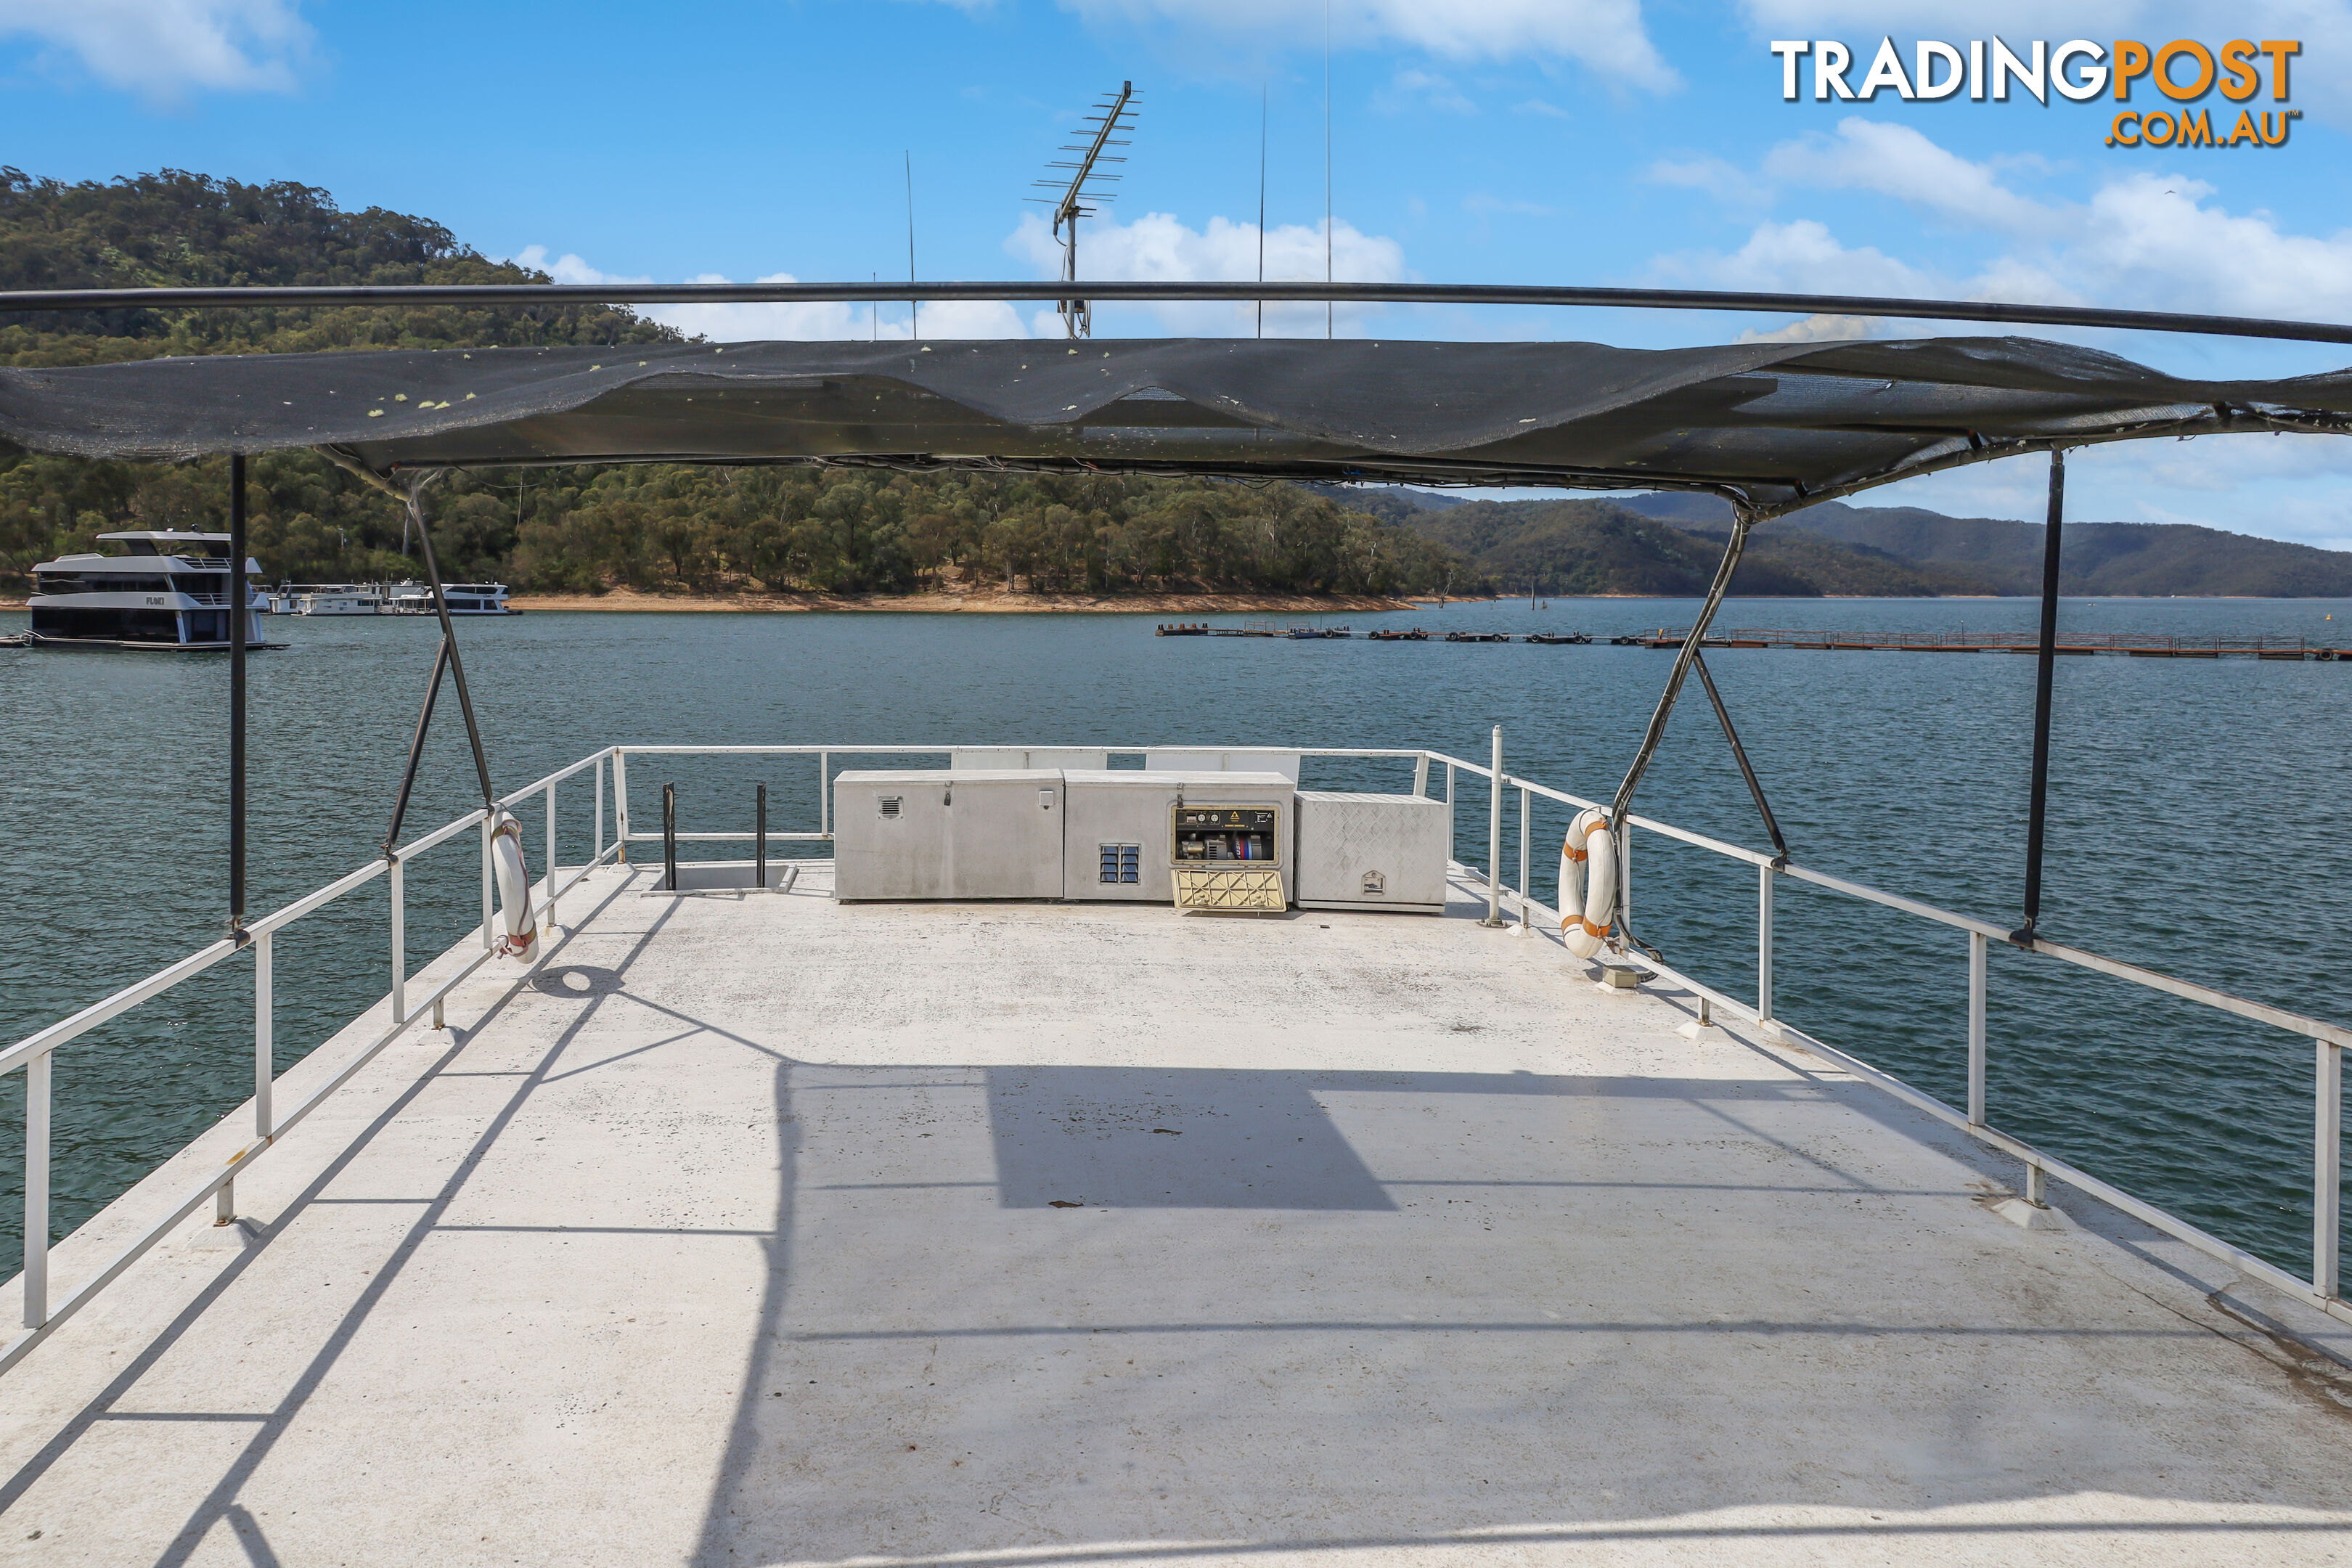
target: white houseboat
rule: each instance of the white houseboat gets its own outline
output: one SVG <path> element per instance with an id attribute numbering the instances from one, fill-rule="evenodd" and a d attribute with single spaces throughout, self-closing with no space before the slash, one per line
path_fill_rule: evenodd
<path id="1" fill-rule="evenodd" d="M 335 584 L 315 584 L 299 587 L 292 595 L 293 613 L 306 616 L 372 616 L 387 613 L 386 592 L 382 583 Z"/>
<path id="2" fill-rule="evenodd" d="M 449 583 L 443 584 L 447 606 L 452 616 L 512 614 L 508 605 L 509 587 L 501 583 Z M 436 614 L 430 584 L 411 581 L 391 585 L 385 592 L 385 613 L 428 616 Z"/>
<path id="3" fill-rule="evenodd" d="M 100 542 L 120 542 L 128 548 L 123 555 L 76 553 L 36 564 L 33 593 L 27 600 L 32 641 L 43 645 L 220 651 L 230 647 L 231 581 L 230 534 L 174 531 L 134 531 L 100 534 Z M 267 643 L 256 606 L 257 565 L 248 558 L 246 641 L 248 647 L 277 646 Z"/>

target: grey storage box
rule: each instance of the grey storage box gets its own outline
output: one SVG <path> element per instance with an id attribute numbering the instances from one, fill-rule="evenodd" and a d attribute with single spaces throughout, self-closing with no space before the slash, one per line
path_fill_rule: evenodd
<path id="1" fill-rule="evenodd" d="M 1063 897 L 1069 900 L 1144 901 L 1170 904 L 1174 901 L 1172 813 L 1180 802 L 1196 805 L 1274 808 L 1280 823 L 1271 839 L 1276 858 L 1265 864 L 1280 868 L 1286 899 L 1291 897 L 1289 847 L 1294 785 L 1281 773 L 1066 770 Z"/>
<path id="2" fill-rule="evenodd" d="M 1381 910 L 1432 914 L 1442 914 L 1445 901 L 1450 814 L 1445 803 L 1415 795 L 1300 791 L 1296 798 L 1295 899 L 1301 909 Z"/>
<path id="3" fill-rule="evenodd" d="M 844 772 L 834 780 L 835 896 L 840 900 L 916 900 L 1058 899 L 1063 888 L 1063 788 L 1061 773 L 1050 770 Z"/>

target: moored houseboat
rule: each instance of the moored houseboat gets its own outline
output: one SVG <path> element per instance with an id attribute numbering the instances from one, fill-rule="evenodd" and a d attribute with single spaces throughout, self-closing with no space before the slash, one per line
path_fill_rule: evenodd
<path id="1" fill-rule="evenodd" d="M 175 531 L 131 531 L 100 534 L 98 542 L 123 543 L 126 554 L 74 553 L 36 564 L 30 609 L 30 641 L 40 646 L 216 650 L 228 649 L 232 634 L 230 534 Z M 261 628 L 252 585 L 259 569 L 249 558 L 246 564 L 246 647 L 271 647 Z"/>
<path id="2" fill-rule="evenodd" d="M 505 615 L 512 613 L 508 605 L 509 586 L 500 583 L 450 583 L 443 584 L 447 609 L 452 616 Z M 384 613 L 410 615 L 435 615 L 432 585 L 412 581 L 391 585 L 385 592 Z"/>

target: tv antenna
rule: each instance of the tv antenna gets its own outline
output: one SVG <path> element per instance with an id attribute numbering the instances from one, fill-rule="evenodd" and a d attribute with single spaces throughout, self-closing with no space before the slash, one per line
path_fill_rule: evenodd
<path id="1" fill-rule="evenodd" d="M 1073 171 L 1066 179 L 1054 174 L 1032 184 L 1060 193 L 1053 198 L 1024 198 L 1054 207 L 1053 232 L 1064 249 L 1063 280 L 1075 284 L 1077 279 L 1078 219 L 1096 215 L 1095 204 L 1110 205 L 1116 195 L 1089 185 L 1118 182 L 1120 174 L 1097 172 L 1097 163 L 1124 163 L 1125 157 L 1106 153 L 1107 147 L 1131 145 L 1117 133 L 1133 130 L 1135 92 L 1131 81 L 1125 81 L 1117 94 L 1108 94 L 1092 106 L 1095 111 L 1085 118 L 1085 127 L 1073 132 L 1074 142 L 1058 149 L 1077 158 L 1049 163 L 1048 169 Z M 1071 339 L 1091 336 L 1090 307 L 1085 300 L 1064 299 L 1055 303 Z"/>

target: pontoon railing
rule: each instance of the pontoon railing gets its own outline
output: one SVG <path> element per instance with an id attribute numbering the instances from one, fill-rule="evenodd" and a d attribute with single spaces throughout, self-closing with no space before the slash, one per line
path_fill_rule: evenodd
<path id="1" fill-rule="evenodd" d="M 3 1373 L 212 1198 L 217 1224 L 235 1220 L 235 1178 L 430 1011 L 434 1027 L 442 1026 L 444 1000 L 495 952 L 490 814 L 478 808 L 247 925 L 244 942 L 218 942 L 0 1051 L 0 1070 L 26 1072 L 23 1330 L 0 1351 Z M 1695 996 L 1702 1022 L 1718 1011 L 1752 1024 L 1769 1042 L 1795 1044 L 2026 1165 L 2028 1202 L 2040 1205 L 2053 1176 L 2300 1300 L 2352 1323 L 2352 1307 L 2340 1293 L 2341 1059 L 2352 1029 L 2036 936 L 2030 950 L 2059 962 L 2302 1036 L 2315 1042 L 2313 1267 L 2307 1281 L 1990 1125 L 1986 1098 L 1988 944 L 2011 939 L 2006 926 L 1884 891 L 1644 816 L 1629 816 L 1629 827 L 1758 868 L 1757 997 L 1752 1005 L 1659 962 L 1639 962 Z M 57 1051 L 85 1034 L 249 948 L 254 951 L 254 1133 L 219 1167 L 54 1303 L 48 1276 L 51 1074 Z M 1959 931 L 1968 938 L 1967 1108 L 1956 1108 L 1785 1022 L 1773 1005 L 1773 889 L 1780 876 Z M 282 1117 L 275 1110 L 273 936 L 380 875 L 391 880 L 388 1024 Z M 627 771 L 630 757 L 799 756 L 817 763 L 818 795 L 814 830 L 677 833 L 683 841 L 831 841 L 833 758 L 945 758 L 1005 747 L 834 745 L 607 746 L 498 801 L 507 812 L 537 799 L 544 815 L 547 875 L 533 889 L 535 905 L 551 932 L 561 898 L 592 870 L 662 835 L 631 829 Z M 1437 768 L 1451 824 L 1463 774 L 1488 781 L 1485 865 L 1462 868 L 1486 884 L 1488 924 L 1528 935 L 1536 918 L 1557 919 L 1528 889 L 1535 801 L 1597 810 L 1599 803 L 1506 771 L 1499 727 L 1486 764 L 1430 749 L 1139 746 L 1098 748 L 1118 758 L 1173 750 L 1253 750 L 1307 759 L 1410 761 L 1412 795 L 1428 795 Z M 411 1003 L 405 939 L 405 867 L 419 857 L 478 827 L 481 862 L 481 949 Z M 565 876 L 556 871 L 558 785 L 593 770 L 592 856 Z M 1517 796 L 1518 885 L 1502 879 L 1506 800 Z M 1632 910 L 1633 831 L 1619 853 L 1621 908 Z M 606 792 L 611 793 L 614 835 L 606 841 Z"/>
<path id="2" fill-rule="evenodd" d="M 10 1368 L 210 1199 L 219 1225 L 235 1222 L 235 1178 L 430 1010 L 434 1027 L 443 1026 L 445 998 L 494 954 L 490 812 L 478 808 L 247 925 L 240 940 L 219 941 L 0 1051 L 0 1074 L 21 1068 L 26 1072 L 24 1263 L 22 1272 L 22 1330 L 0 1348 L 0 1373 Z M 62 1298 L 52 1300 L 49 1262 L 52 1082 L 57 1052 L 80 1037 L 249 949 L 254 953 L 254 1122 L 252 1135 L 215 1171 L 181 1195 L 167 1214 L 124 1243 Z M 279 932 L 379 877 L 389 879 L 389 1025 L 283 1115 L 276 1108 L 274 937 Z M 481 864 L 481 951 L 411 1002 L 405 940 L 405 868 L 425 854 L 478 826 Z M 591 869 L 619 854 L 619 843 L 604 840 L 606 747 L 498 801 L 505 812 L 539 798 L 547 818 L 548 873 L 532 889 L 534 905 L 552 929 L 559 897 Z M 559 880 L 554 860 L 557 788 L 588 768 L 596 773 L 592 858 Z"/>
<path id="3" fill-rule="evenodd" d="M 2352 1323 L 2352 1308 L 2340 1290 L 2342 1054 L 2352 1042 L 2352 1026 L 2293 1012 L 2039 936 L 2017 944 L 2009 925 L 1955 912 L 1849 880 L 1646 817 L 1629 814 L 1627 826 L 1758 868 L 1758 990 L 1752 1005 L 1646 955 L 1633 960 L 1698 996 L 1703 1018 L 1718 1010 L 1752 1024 L 1774 1043 L 1795 1043 L 2025 1164 L 2028 1202 L 2041 1207 L 2052 1175 L 2336 1319 Z M 2063 963 L 2311 1039 L 2315 1053 L 2314 1140 L 2312 1272 L 2306 1280 L 1989 1124 L 1987 1106 L 1987 994 L 1990 943 L 1999 940 Z M 1959 1110 L 1777 1017 L 1773 1001 L 1773 890 L 1780 876 L 1964 932 L 1968 939 L 1967 1108 Z M 1491 780 L 1488 880 L 1491 908 L 1503 898 L 1518 900 L 1523 928 L 1532 911 L 1559 918 L 1528 892 L 1528 797 L 1541 797 L 1577 810 L 1605 809 L 1600 803 L 1503 772 L 1499 729 L 1491 767 L 1433 751 L 1431 760 L 1445 766 L 1449 784 L 1457 771 Z M 1512 889 L 1496 879 L 1505 789 L 1517 792 L 1521 804 L 1520 884 Z M 1631 911 L 1633 847 L 1630 830 L 1619 854 L 1621 907 Z"/>

